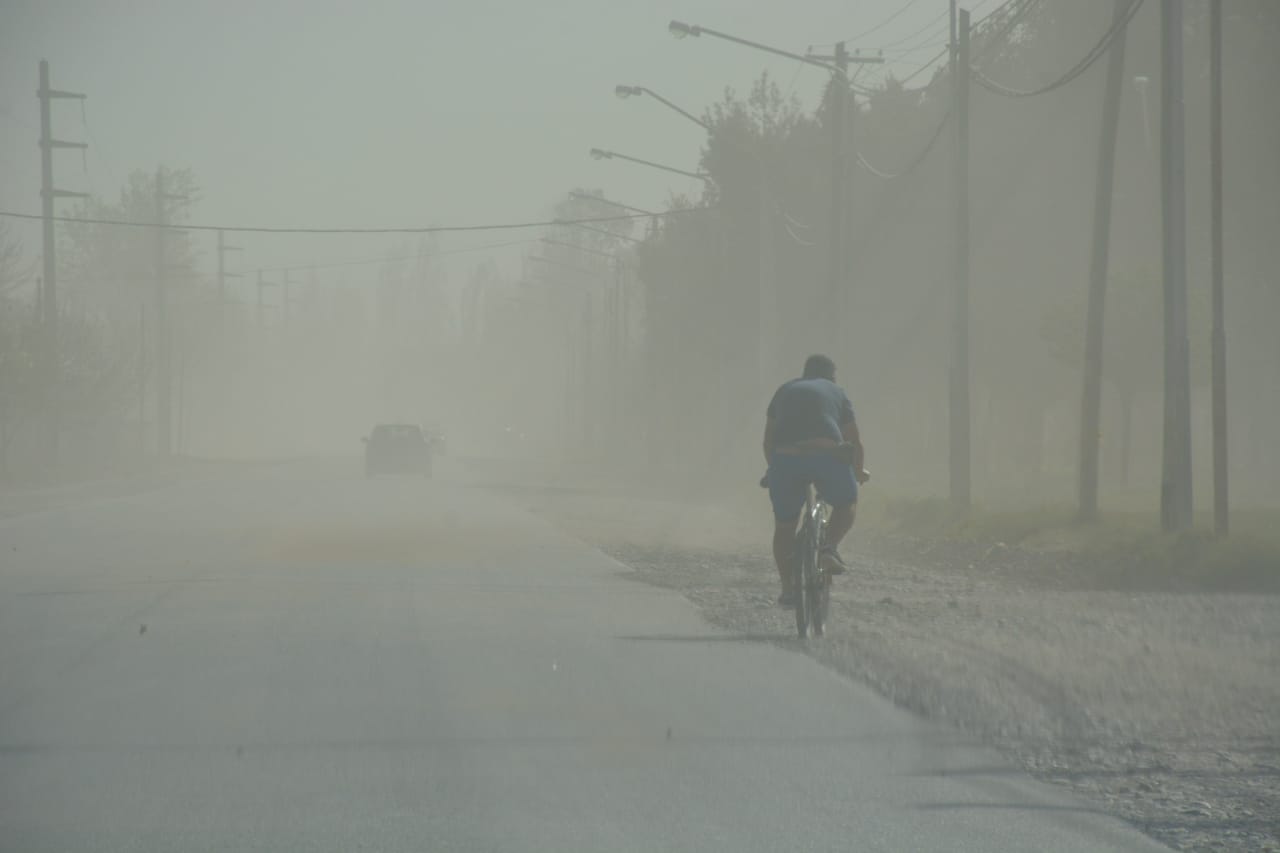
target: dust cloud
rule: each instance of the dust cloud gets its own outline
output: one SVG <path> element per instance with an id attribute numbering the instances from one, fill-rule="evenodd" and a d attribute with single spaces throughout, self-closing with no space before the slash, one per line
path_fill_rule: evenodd
<path id="1" fill-rule="evenodd" d="M 799 89 L 774 70 L 734 80 L 721 98 L 683 104 L 708 130 L 685 148 L 685 178 L 631 164 L 607 149 L 599 157 L 651 190 L 642 209 L 611 199 L 595 164 L 526 207 L 540 227 L 470 233 L 281 235 L 200 229 L 166 231 L 106 222 L 207 224 L 207 197 L 218 193 L 178 150 L 166 153 L 159 168 L 139 157 L 120 188 L 98 186 L 89 198 L 57 203 L 57 259 L 58 368 L 50 367 L 38 223 L 10 218 L 3 222 L 3 471 L 18 482 L 134 470 L 165 457 L 265 459 L 359 454 L 359 441 L 376 422 L 420 423 L 442 432 L 459 457 L 524 457 L 714 488 L 754 482 L 764 402 L 812 351 L 832 354 L 857 410 L 873 466 L 887 492 L 909 498 L 947 492 L 956 245 L 951 75 L 942 59 L 933 67 L 855 65 L 840 154 L 835 154 L 833 89 L 814 80 Z M 1007 98 L 974 83 L 970 115 L 971 449 L 975 499 L 987 506 L 1067 505 L 1074 500 L 1078 465 L 1084 330 L 1104 61 L 1073 83 L 1034 98 Z M 1226 20 L 1225 196 L 1230 485 L 1239 506 L 1276 506 L 1280 459 L 1270 448 L 1280 415 L 1276 222 L 1280 175 L 1273 162 L 1280 126 L 1270 93 L 1280 72 L 1267 40 L 1278 24 L 1270 3 L 1234 3 Z M 1162 347 L 1159 7 L 1148 3 L 1129 24 L 1113 189 L 1101 436 L 1103 505 L 1151 511 L 1160 495 L 1162 433 Z M 1210 498 L 1208 4 L 1188 4 L 1185 73 L 1193 456 L 1197 506 Z M 974 30 L 973 62 L 984 80 L 1031 86 L 1052 80 L 1110 27 L 1110 4 L 1043 3 L 1027 14 L 982 17 Z M 484 177 L 490 165 L 483 145 L 472 161 L 418 162 L 412 168 Z M 337 204 L 331 222 L 361 226 L 366 206 Z M 74 107 L 54 101 L 62 136 L 75 135 Z M 689 55 L 658 27 L 647 35 L 677 58 Z M 432 200 L 433 216 L 447 218 L 450 196 Z M 22 178 L 37 181 L 36 158 L 27 156 Z M 58 151 L 59 182 L 74 171 Z M 218 136 L 205 134 L 200 149 L 218 149 Z M 273 107 L 286 127 L 293 105 Z M 167 197 L 156 205 L 157 176 Z"/>

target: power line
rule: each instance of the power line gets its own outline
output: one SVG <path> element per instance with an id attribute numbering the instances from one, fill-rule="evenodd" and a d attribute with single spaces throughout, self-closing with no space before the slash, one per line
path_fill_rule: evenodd
<path id="1" fill-rule="evenodd" d="M 526 239 L 485 244 L 475 246 L 429 252 L 411 255 L 372 257 L 319 264 L 308 263 L 255 268 L 256 271 L 264 272 L 289 271 L 309 269 L 319 270 L 343 267 L 366 265 L 379 263 L 415 260 L 496 249 L 528 244 L 537 242 L 542 238 L 530 238 Z"/>
<path id="2" fill-rule="evenodd" d="M 843 41 L 852 42 L 857 41 L 869 35 L 879 31 L 891 23 L 913 7 L 920 0 L 909 0 L 894 13 L 880 23 L 872 27 L 846 39 Z"/>
<path id="3" fill-rule="evenodd" d="M 919 29 L 897 40 L 880 46 L 880 49 L 886 49 L 896 47 L 914 39 L 927 31 L 931 30 L 940 22 L 944 19 L 949 17 L 949 9 L 930 21 Z M 930 40 L 935 36 L 931 35 Z"/>
<path id="4" fill-rule="evenodd" d="M 950 26 L 949 21 L 947 26 L 938 28 L 918 43 L 902 50 L 909 52 L 928 49 L 943 44 L 949 45 L 951 36 L 948 31 Z M 982 18 L 975 22 L 975 27 L 979 26 L 984 22 L 994 16 L 1003 8 L 1019 0 L 1007 0 L 1003 4 Z M 980 0 L 972 7 L 971 11 L 977 11 L 993 0 Z M 934 24 L 949 15 L 949 10 L 944 15 L 934 20 Z M 938 41 L 939 36 L 945 36 L 944 41 Z M 933 26 L 932 22 L 923 29 L 928 29 Z M 902 43 L 897 41 L 894 45 Z"/>
<path id="5" fill-rule="evenodd" d="M 1009 0 L 979 22 L 977 27 L 994 26 L 1003 21 L 1003 26 L 995 35 L 981 34 L 984 44 L 974 59 L 981 59 L 988 55 L 1002 43 L 1007 40 L 1029 12 L 1039 4 L 1042 0 Z"/>
<path id="6" fill-rule="evenodd" d="M 924 161 L 935 147 L 949 122 L 951 115 L 949 110 L 939 122 L 926 146 L 906 166 L 896 173 L 891 173 L 878 169 L 869 162 L 860 151 L 855 150 L 855 154 L 860 165 L 869 172 L 879 178 L 888 180 L 902 177 L 916 170 Z"/>
<path id="7" fill-rule="evenodd" d="M 984 88 L 998 95 L 1011 98 L 1028 98 L 1048 93 L 1069 84 L 1091 68 L 1096 61 L 1104 55 L 1118 34 L 1123 33 L 1142 5 L 1143 0 L 1129 0 L 1130 4 L 1124 18 L 1113 24 L 1087 54 L 1076 65 L 1052 82 L 1033 90 L 1018 90 L 996 82 L 976 68 L 971 69 L 972 78 Z"/>
<path id="8" fill-rule="evenodd" d="M 1001 19 L 1006 15 L 1010 16 L 1007 25 L 997 36 L 990 40 L 979 55 L 984 55 L 998 42 L 1008 36 L 1026 13 L 1041 0 L 1007 0 L 973 25 L 978 28 Z M 899 82 L 904 85 L 934 67 L 938 60 L 946 56 L 950 49 L 949 37 L 946 41 L 911 48 L 912 52 L 927 46 L 941 46 L 940 51 Z M 910 91 L 922 91 L 929 86 L 924 86 Z"/>
<path id="9" fill-rule="evenodd" d="M 475 246 L 429 252 L 411 255 L 370 257 L 325 263 L 298 263 L 285 265 L 244 268 L 245 272 L 253 271 L 263 273 L 308 270 L 319 270 L 384 263 L 416 260 L 491 250 L 529 244 L 539 242 L 541 238 L 527 238 L 527 239 L 489 243 Z M 92 283 L 97 284 L 130 283 L 150 279 L 147 275 L 140 275 L 136 277 L 122 277 L 105 278 L 94 276 L 77 276 L 72 279 L 76 284 Z M 195 280 L 201 276 L 193 270 L 184 277 Z"/>
<path id="10" fill-rule="evenodd" d="M 943 46 L 942 50 L 932 58 L 919 67 L 916 71 L 906 77 L 900 82 L 905 84 L 914 79 L 922 73 L 934 66 L 935 63 L 949 52 L 950 46 L 948 44 Z"/>
<path id="11" fill-rule="evenodd" d="M 651 218 L 652 214 L 631 214 L 577 219 L 557 219 L 521 222 L 465 225 L 375 228 L 371 227 L 329 228 L 175 224 L 80 217 L 52 217 L 53 221 L 70 223 L 155 229 L 159 228 L 183 231 L 219 231 L 246 233 L 309 234 L 418 234 L 509 230 L 600 222 L 620 222 Z M 24 220 L 41 220 L 41 215 L 0 210 L 0 216 Z M 712 209 L 708 207 L 664 211 L 656 216 L 662 216 L 690 213 L 699 213 Z"/>

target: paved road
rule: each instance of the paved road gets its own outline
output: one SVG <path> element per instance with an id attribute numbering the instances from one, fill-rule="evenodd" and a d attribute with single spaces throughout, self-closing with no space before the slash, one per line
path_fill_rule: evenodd
<path id="1" fill-rule="evenodd" d="M 620 566 L 499 498 L 464 485 L 408 479 L 364 480 L 354 468 L 292 464 L 0 520 L 0 849 L 7 851 L 511 851 L 1161 850 L 1134 831 L 1030 780 L 956 733 L 922 722 L 792 650 L 717 634 L 680 596 L 628 580 Z"/>

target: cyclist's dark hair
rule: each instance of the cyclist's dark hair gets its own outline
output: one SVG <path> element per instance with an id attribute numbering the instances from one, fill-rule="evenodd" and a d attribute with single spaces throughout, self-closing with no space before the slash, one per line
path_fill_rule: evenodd
<path id="1" fill-rule="evenodd" d="M 803 379 L 825 378 L 823 379 L 834 380 L 835 372 L 835 365 L 832 359 L 825 355 L 816 354 L 810 356 L 804 364 Z"/>

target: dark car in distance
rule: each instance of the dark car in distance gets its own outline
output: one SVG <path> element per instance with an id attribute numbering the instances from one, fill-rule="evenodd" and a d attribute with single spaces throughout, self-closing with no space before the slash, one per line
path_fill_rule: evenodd
<path id="1" fill-rule="evenodd" d="M 380 474 L 408 473 L 430 477 L 432 472 L 432 449 L 430 441 L 419 426 L 414 424 L 380 424 L 375 426 L 371 434 L 363 439 L 365 446 L 365 474 L 370 477 Z"/>

